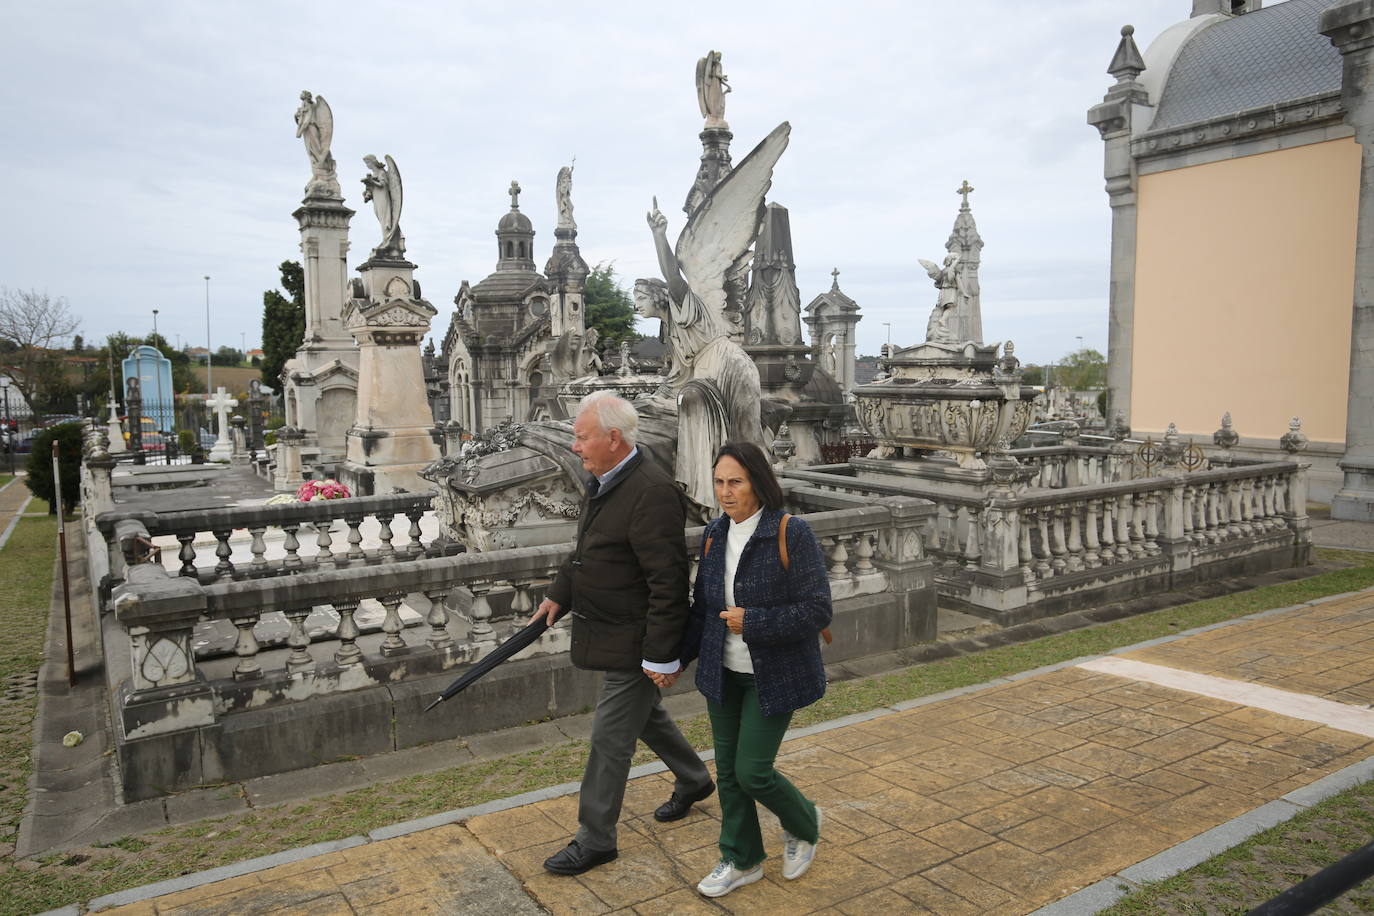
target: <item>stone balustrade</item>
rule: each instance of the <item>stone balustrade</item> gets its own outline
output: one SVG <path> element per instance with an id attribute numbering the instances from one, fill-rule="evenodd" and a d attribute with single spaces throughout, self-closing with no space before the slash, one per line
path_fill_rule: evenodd
<path id="1" fill-rule="evenodd" d="M 594 682 L 567 663 L 568 628 L 558 626 L 451 706 L 426 717 L 420 710 L 462 668 L 479 660 L 525 624 L 572 544 L 451 555 L 411 555 L 407 545 L 392 547 L 392 559 L 367 556 L 264 569 L 172 570 L 155 563 L 126 563 L 123 582 L 113 589 L 105 642 L 110 674 L 126 799 L 141 797 L 197 783 L 287 770 L 341 754 L 369 753 L 576 711 L 594 701 Z M 892 650 L 936 637 L 934 567 L 924 553 L 922 534 L 934 507 L 910 496 L 858 500 L 818 490 L 802 494 L 817 510 L 805 515 L 827 556 L 836 612 L 828 660 Z M 301 513 L 326 520 L 345 507 L 314 502 L 297 506 L 168 514 L 157 519 L 105 517 L 121 544 L 147 534 L 202 531 L 207 517 L 255 526 L 278 520 L 272 513 L 296 509 L 287 524 L 304 523 Z M 226 620 L 238 631 L 232 658 L 200 660 L 193 645 L 196 627 Z M 265 648 L 256 631 L 266 613 L 283 614 L 291 626 L 282 648 Z M 343 519 L 356 518 L 358 505 L 400 513 L 401 502 L 418 508 L 418 496 L 351 500 Z M 361 602 L 379 601 L 386 613 L 379 632 L 364 636 L 354 618 Z M 305 619 L 322 606 L 338 615 L 332 632 L 311 636 Z M 403 604 L 426 611 L 420 632 L 406 631 L 398 613 Z M 686 532 L 691 556 L 698 552 L 702 528 Z M 117 647 L 120 628 L 128 651 Z"/>
<path id="2" fill-rule="evenodd" d="M 399 494 L 249 507 L 238 507 L 162 513 L 105 511 L 94 517 L 112 555 L 118 553 L 127 564 L 141 561 L 135 545 L 159 538 L 175 538 L 180 547 L 176 552 L 180 575 L 206 582 L 267 578 L 304 572 L 392 562 L 441 553 L 452 546 L 433 539 L 427 544 L 422 541 L 421 521 L 430 506 L 432 494 Z M 230 540 L 238 530 L 249 534 L 247 556 L 235 562 Z M 375 522 L 378 546 L 365 550 L 362 528 Z M 280 556 L 269 556 L 268 539 L 281 542 Z M 213 538 L 213 546 L 204 542 L 207 535 Z M 343 530 L 337 530 L 336 522 L 343 522 Z"/>
<path id="3" fill-rule="evenodd" d="M 1078 447 L 1078 456 L 1054 449 L 1032 449 L 1072 459 L 1047 476 L 1045 463 L 1023 463 L 1022 484 L 991 487 L 987 496 L 952 494 L 916 480 L 898 485 L 863 481 L 832 469 L 783 472 L 799 496 L 819 491 L 862 501 L 904 494 L 930 500 L 935 506 L 922 532 L 924 550 L 933 562 L 940 596 L 1004 623 L 1185 585 L 1195 580 L 1305 564 L 1310 550 L 1306 512 L 1306 466 L 1295 462 L 1257 463 L 1189 472 L 1175 466 L 1154 477 L 1066 485 L 1075 461 L 1080 474 L 1095 450 Z"/>

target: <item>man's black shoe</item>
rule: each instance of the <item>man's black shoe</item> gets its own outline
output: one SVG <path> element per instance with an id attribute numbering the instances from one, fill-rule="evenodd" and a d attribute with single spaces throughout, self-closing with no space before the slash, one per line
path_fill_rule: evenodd
<path id="1" fill-rule="evenodd" d="M 656 809 L 653 816 L 658 822 L 669 822 L 681 819 L 688 814 L 692 805 L 697 802 L 706 799 L 716 790 L 714 782 L 708 782 L 707 785 L 693 793 L 684 794 L 674 791 L 668 801 Z"/>
<path id="2" fill-rule="evenodd" d="M 545 860 L 544 867 L 549 872 L 564 875 L 575 875 L 583 873 L 597 866 L 615 860 L 618 856 L 618 851 L 614 849 L 599 851 L 583 849 L 578 841 L 574 840 L 567 847 Z"/>

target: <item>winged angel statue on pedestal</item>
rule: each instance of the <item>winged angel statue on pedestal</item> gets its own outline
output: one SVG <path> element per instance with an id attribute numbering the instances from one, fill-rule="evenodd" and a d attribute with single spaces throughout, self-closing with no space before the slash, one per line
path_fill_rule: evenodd
<path id="1" fill-rule="evenodd" d="M 385 155 L 385 167 L 374 156 L 366 154 L 364 161 L 370 173 L 361 180 L 365 188 L 363 196 L 365 201 L 371 201 L 382 231 L 382 241 L 373 251 L 374 255 L 399 257 L 405 254 L 405 241 L 400 229 L 399 222 L 403 199 L 401 176 L 391 155 Z"/>
<path id="2" fill-rule="evenodd" d="M 294 116 L 297 127 L 296 136 L 304 141 L 312 172 L 312 178 L 304 190 L 307 196 L 341 197 L 341 189 L 337 180 L 335 163 L 330 150 L 334 125 L 331 109 L 323 96 L 314 96 L 308 91 L 301 91 L 301 103 Z"/>
<path id="3" fill-rule="evenodd" d="M 668 345 L 668 368 L 663 393 L 677 393 L 678 435 L 675 475 L 692 499 L 702 506 L 714 506 L 710 459 L 726 439 L 742 439 L 765 446 L 760 413 L 761 390 L 758 369 L 734 337 L 736 330 L 726 313 L 726 275 L 746 258 L 761 228 L 765 213 L 764 198 L 771 185 L 772 170 L 789 142 L 790 124 L 783 122 L 743 159 L 693 210 L 674 248 L 666 241 L 667 221 L 655 202 L 648 219 L 665 282 L 651 279 L 635 282 L 635 304 L 638 314 L 662 320 Z"/>

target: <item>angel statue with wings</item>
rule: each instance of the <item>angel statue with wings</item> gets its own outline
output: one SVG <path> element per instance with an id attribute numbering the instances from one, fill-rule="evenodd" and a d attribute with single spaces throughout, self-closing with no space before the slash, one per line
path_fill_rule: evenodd
<path id="1" fill-rule="evenodd" d="M 727 275 L 747 256 L 760 231 L 765 213 L 764 198 L 771 184 L 772 170 L 788 143 L 791 126 L 784 121 L 704 198 L 690 216 L 674 248 L 667 243 L 667 221 L 655 202 L 648 218 L 664 280 L 638 280 L 633 293 L 638 314 L 662 320 L 666 332 L 669 370 L 664 387 L 676 393 L 679 434 L 675 474 L 693 500 L 705 507 L 714 504 L 710 462 L 718 446 L 728 439 L 751 441 L 766 447 L 760 414 L 761 388 L 757 367 L 731 334 L 732 326 L 726 315 Z"/>
<path id="2" fill-rule="evenodd" d="M 364 160 L 370 173 L 361 180 L 365 188 L 363 196 L 365 201 L 371 201 L 382 230 L 382 241 L 373 251 L 374 255 L 389 255 L 400 257 L 405 253 L 405 242 L 400 230 L 399 221 L 402 205 L 402 183 L 398 168 L 391 155 L 385 155 L 385 165 L 381 164 L 374 155 L 365 155 Z"/>
<path id="3" fill-rule="evenodd" d="M 721 52 L 713 50 L 698 61 L 696 69 L 696 83 L 700 110 L 707 128 L 729 128 L 724 119 L 725 101 L 724 96 L 732 90 L 723 69 Z"/>
<path id="4" fill-rule="evenodd" d="M 308 91 L 301 91 L 301 103 L 294 116 L 297 127 L 296 137 L 303 139 L 311 165 L 312 177 L 305 190 L 307 197 L 319 194 L 336 198 L 341 197 L 341 189 L 337 181 L 336 168 L 330 149 L 332 141 L 333 125 L 332 111 L 323 96 L 314 96 Z"/>
<path id="5" fill-rule="evenodd" d="M 929 318 L 926 335 L 927 342 L 946 343 L 958 343 L 956 335 L 949 327 L 949 320 L 964 303 L 968 296 L 963 287 L 960 269 L 960 254 L 952 252 L 946 256 L 942 265 L 923 259 L 917 259 L 929 276 L 933 279 L 938 290 L 937 302 Z"/>

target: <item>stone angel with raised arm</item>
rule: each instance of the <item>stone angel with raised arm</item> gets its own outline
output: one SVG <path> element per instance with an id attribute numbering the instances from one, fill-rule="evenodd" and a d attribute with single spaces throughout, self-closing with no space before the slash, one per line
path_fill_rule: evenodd
<path id="1" fill-rule="evenodd" d="M 962 283 L 959 254 L 952 252 L 946 256 L 942 265 L 925 259 L 917 259 L 933 281 L 938 291 L 937 302 L 928 321 L 926 340 L 930 342 L 956 343 L 955 335 L 949 328 L 949 320 L 967 296 Z"/>
<path id="2" fill-rule="evenodd" d="M 332 141 L 333 125 L 332 111 L 323 96 L 314 96 L 308 91 L 301 91 L 301 103 L 294 116 L 297 127 L 296 136 L 304 141 L 312 172 L 312 178 L 305 188 L 307 196 L 319 194 L 334 197 L 341 197 L 341 190 L 337 180 L 336 167 L 330 149 Z"/>

